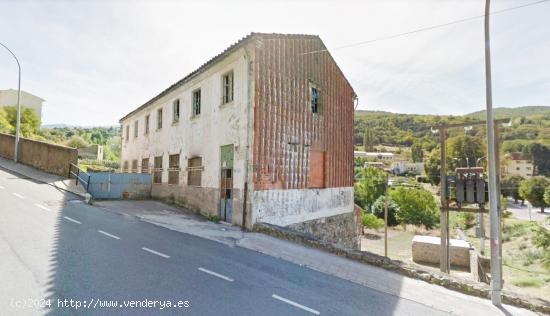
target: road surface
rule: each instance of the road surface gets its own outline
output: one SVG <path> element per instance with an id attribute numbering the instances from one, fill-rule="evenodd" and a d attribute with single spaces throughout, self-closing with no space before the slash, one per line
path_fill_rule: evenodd
<path id="1" fill-rule="evenodd" d="M 239 247 L 233 247 L 143 222 L 134 217 L 110 212 L 84 203 L 75 196 L 0 168 L 0 269 L 0 309 L 3 315 L 76 315 L 96 314 L 107 315 L 154 314 L 203 315 L 449 315 L 441 310 L 332 276 L 292 263 Z"/>

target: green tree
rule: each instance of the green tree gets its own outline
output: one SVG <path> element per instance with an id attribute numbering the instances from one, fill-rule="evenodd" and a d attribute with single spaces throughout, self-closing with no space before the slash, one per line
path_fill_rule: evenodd
<path id="1" fill-rule="evenodd" d="M 538 175 L 550 176 L 550 148 L 539 143 L 532 143 L 524 147 L 524 153 L 531 156 L 533 164 L 536 170 Z"/>
<path id="2" fill-rule="evenodd" d="M 386 179 L 386 175 L 384 171 L 376 168 L 369 167 L 362 170 L 361 178 L 355 185 L 355 203 L 365 209 L 370 210 L 372 205 L 380 196 L 384 194 L 385 190 Z"/>
<path id="3" fill-rule="evenodd" d="M 398 224 L 397 217 L 396 219 L 396 214 L 399 210 L 399 206 L 389 196 L 388 201 L 388 226 L 394 226 Z M 383 195 L 376 200 L 372 206 L 372 213 L 379 218 L 384 219 L 385 209 L 385 196 Z"/>
<path id="4" fill-rule="evenodd" d="M 79 136 L 72 136 L 67 142 L 67 146 L 75 148 L 81 148 L 88 147 L 89 145 L 89 143 Z"/>
<path id="5" fill-rule="evenodd" d="M 371 128 L 368 127 L 365 129 L 363 141 L 364 149 L 364 150 L 368 152 L 373 152 L 374 150 L 374 137 L 373 132 Z"/>
<path id="6" fill-rule="evenodd" d="M 546 187 L 544 194 L 544 200 L 546 204 L 546 205 L 550 205 L 550 186 Z"/>
<path id="7" fill-rule="evenodd" d="M 546 178 L 541 176 L 537 176 L 523 181 L 520 183 L 519 192 L 520 196 L 528 201 L 535 207 L 540 207 L 542 212 L 544 212 L 544 209 L 547 205 L 544 199 L 545 191 L 548 186 L 550 186 L 550 181 Z"/>
<path id="8" fill-rule="evenodd" d="M 519 188 L 520 184 L 524 179 L 523 177 L 517 175 L 504 179 L 501 183 L 501 193 L 506 197 L 510 197 L 514 199 L 515 203 L 517 203 L 519 199 L 520 200 L 522 201 L 522 206 L 524 203 L 524 199 L 520 196 L 519 192 Z"/>
<path id="9" fill-rule="evenodd" d="M 418 142 L 415 142 L 411 147 L 411 153 L 413 162 L 422 162 L 423 160 L 423 151 L 422 144 Z"/>
<path id="10" fill-rule="evenodd" d="M 365 227 L 370 229 L 374 229 L 376 230 L 384 226 L 384 221 L 380 219 L 373 214 L 367 212 L 363 212 L 361 216 L 361 222 L 364 228 Z"/>
<path id="11" fill-rule="evenodd" d="M 20 115 L 20 129 L 22 137 L 31 137 L 38 134 L 40 126 L 40 119 L 34 110 L 26 107 L 22 107 Z M 11 131 L 15 134 L 15 129 L 17 117 L 17 108 L 13 106 L 9 106 L 4 108 L 6 113 L 6 117 L 10 125 L 14 127 Z"/>
<path id="12" fill-rule="evenodd" d="M 404 224 L 423 225 L 428 229 L 435 227 L 439 220 L 438 213 L 438 208 L 435 200 L 433 196 L 429 191 L 422 189 L 399 187 L 389 193 L 391 197 L 399 207 L 399 211 L 396 213 L 396 217 L 399 223 Z"/>
<path id="13" fill-rule="evenodd" d="M 475 137 L 468 135 L 460 135 L 448 138 L 447 143 L 447 155 L 448 159 L 447 163 L 450 170 L 454 170 L 457 166 L 459 168 L 458 161 L 460 161 L 460 166 L 466 167 L 467 163 L 471 166 L 475 166 L 477 159 L 481 158 L 485 156 L 485 150 L 482 142 L 479 137 Z M 454 158 L 458 158 L 457 162 Z"/>
<path id="14" fill-rule="evenodd" d="M 11 123 L 8 118 L 8 114 L 6 110 L 2 107 L 0 107 L 0 132 L 5 133 L 14 133 L 15 128 L 14 127 Z"/>
<path id="15" fill-rule="evenodd" d="M 431 152 L 427 160 L 425 161 L 424 166 L 425 172 L 428 179 L 432 184 L 437 185 L 440 183 L 441 158 L 441 152 L 439 148 L 434 148 Z"/>

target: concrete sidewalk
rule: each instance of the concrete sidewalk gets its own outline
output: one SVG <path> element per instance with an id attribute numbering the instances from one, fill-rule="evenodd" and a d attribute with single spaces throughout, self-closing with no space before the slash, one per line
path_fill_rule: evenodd
<path id="1" fill-rule="evenodd" d="M 61 177 L 57 175 L 52 174 L 41 171 L 29 166 L 18 163 L 16 163 L 12 160 L 6 159 L 0 156 L 0 168 L 17 173 L 31 179 L 47 184 L 51 185 L 61 190 L 75 194 L 85 199 L 85 190 L 81 185 L 77 185 L 75 180 Z"/>
<path id="2" fill-rule="evenodd" d="M 197 236 L 222 243 L 230 247 L 240 247 L 255 251 L 291 262 L 383 292 L 416 302 L 458 315 L 537 315 L 530 311 L 506 305 L 499 309 L 493 306 L 489 300 L 466 295 L 418 280 L 405 277 L 399 274 L 376 267 L 356 262 L 328 253 L 258 233 L 241 231 L 238 227 L 210 222 L 203 217 L 156 201 L 97 201 L 95 205 L 108 211 L 137 217 L 144 221 L 176 231 Z"/>

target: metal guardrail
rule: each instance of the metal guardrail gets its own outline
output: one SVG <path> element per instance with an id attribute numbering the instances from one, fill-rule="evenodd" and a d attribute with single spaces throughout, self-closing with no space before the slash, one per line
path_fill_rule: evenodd
<path id="1" fill-rule="evenodd" d="M 90 180 L 91 176 L 87 173 L 83 171 L 77 166 L 70 162 L 68 178 L 71 179 L 73 175 L 75 179 L 75 183 L 78 187 L 79 182 L 82 182 L 82 185 L 85 186 L 86 192 L 90 191 L 89 190 Z"/>

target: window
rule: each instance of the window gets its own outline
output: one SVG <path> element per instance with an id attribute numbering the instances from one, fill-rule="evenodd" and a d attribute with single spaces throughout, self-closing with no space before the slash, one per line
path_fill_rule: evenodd
<path id="1" fill-rule="evenodd" d="M 143 158 L 141 164 L 141 173 L 149 173 L 149 158 Z"/>
<path id="2" fill-rule="evenodd" d="M 160 107 L 157 111 L 157 130 L 158 130 L 162 129 L 163 121 L 163 109 L 161 108 Z"/>
<path id="3" fill-rule="evenodd" d="M 129 136 L 130 132 L 129 129 L 129 125 L 126 125 L 125 129 L 126 131 L 125 135 L 126 134 L 125 140 L 127 141 L 129 140 Z"/>
<path id="4" fill-rule="evenodd" d="M 162 163 L 163 157 L 162 156 L 158 156 L 154 158 L 153 180 L 153 183 L 162 183 L 162 174 L 163 170 L 162 167 Z"/>
<path id="5" fill-rule="evenodd" d="M 135 121 L 134 124 L 134 138 L 137 138 L 138 136 L 138 121 Z"/>
<path id="6" fill-rule="evenodd" d="M 233 71 L 231 71 L 222 76 L 222 104 L 225 104 L 230 102 L 233 101 L 233 95 L 234 97 L 233 90 Z"/>
<path id="7" fill-rule="evenodd" d="M 122 173 L 128 172 L 129 167 L 129 163 L 128 161 L 124 161 L 123 166 L 122 172 L 124 172 Z"/>
<path id="8" fill-rule="evenodd" d="M 202 90 L 198 89 L 194 91 L 192 97 L 192 117 L 200 115 L 201 111 L 201 91 Z"/>
<path id="9" fill-rule="evenodd" d="M 202 172 L 204 168 L 203 169 L 202 162 L 202 157 L 196 157 L 188 159 L 188 165 L 187 169 L 188 173 L 188 178 L 187 182 L 188 186 L 193 186 L 200 187 L 201 185 Z"/>
<path id="10" fill-rule="evenodd" d="M 149 132 L 149 131 L 150 115 L 146 115 L 145 118 L 145 130 L 144 134 L 148 134 Z"/>
<path id="11" fill-rule="evenodd" d="M 180 101 L 181 100 L 177 99 L 173 101 L 173 123 L 175 123 L 179 122 L 180 110 Z"/>
<path id="12" fill-rule="evenodd" d="M 138 171 L 138 160 L 136 159 L 137 160 L 132 160 L 132 171 L 133 173 L 137 173 Z"/>
<path id="13" fill-rule="evenodd" d="M 179 154 L 169 155 L 169 162 L 168 173 L 169 177 L 168 180 L 168 184 L 179 184 L 179 176 L 180 168 L 179 164 L 180 156 Z"/>
<path id="14" fill-rule="evenodd" d="M 320 100 L 320 94 L 319 90 L 315 87 L 312 87 L 311 90 L 311 107 L 312 113 L 316 114 L 319 110 Z"/>

